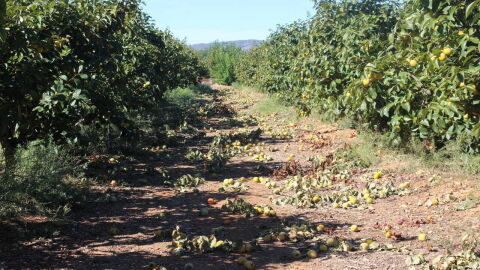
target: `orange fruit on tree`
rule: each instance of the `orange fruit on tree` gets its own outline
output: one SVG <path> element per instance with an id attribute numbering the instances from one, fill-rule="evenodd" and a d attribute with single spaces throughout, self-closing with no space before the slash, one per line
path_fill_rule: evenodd
<path id="1" fill-rule="evenodd" d="M 445 61 L 446 59 L 446 54 L 442 52 L 438 58 L 440 61 Z"/>
<path id="2" fill-rule="evenodd" d="M 366 79 L 362 81 L 363 86 L 366 87 L 370 86 L 371 85 L 371 81 L 367 79 Z"/>

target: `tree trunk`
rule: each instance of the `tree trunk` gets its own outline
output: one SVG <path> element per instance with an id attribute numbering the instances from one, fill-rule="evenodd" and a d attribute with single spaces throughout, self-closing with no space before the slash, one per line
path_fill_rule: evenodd
<path id="1" fill-rule="evenodd" d="M 15 164 L 15 157 L 16 147 L 12 144 L 7 141 L 2 141 L 1 144 L 5 161 L 5 166 L 6 172 L 8 172 L 12 170 L 14 168 Z"/>

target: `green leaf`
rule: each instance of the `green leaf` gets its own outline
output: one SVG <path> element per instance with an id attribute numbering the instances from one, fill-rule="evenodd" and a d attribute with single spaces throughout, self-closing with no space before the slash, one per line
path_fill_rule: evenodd
<path id="1" fill-rule="evenodd" d="M 410 112 L 411 106 L 410 108 L 410 104 L 409 102 L 406 102 L 402 103 L 401 107 L 407 111 L 408 112 Z"/>
<path id="2" fill-rule="evenodd" d="M 468 5 L 466 9 L 465 17 L 468 18 L 476 7 L 479 5 L 480 1 L 476 0 L 478 1 L 475 1 Z"/>
<path id="3" fill-rule="evenodd" d="M 477 139 L 480 138 L 480 123 L 478 123 L 473 127 L 472 132 L 472 136 L 476 137 Z"/>

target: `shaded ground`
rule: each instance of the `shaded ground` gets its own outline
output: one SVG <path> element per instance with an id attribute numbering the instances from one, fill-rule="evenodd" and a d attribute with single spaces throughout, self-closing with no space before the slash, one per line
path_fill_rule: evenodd
<path id="1" fill-rule="evenodd" d="M 293 138 L 283 139 L 273 138 L 265 132 L 257 143 L 263 153 L 271 157 L 272 161 L 258 161 L 247 155 L 238 155 L 230 159 L 219 174 L 205 173 L 202 162 L 190 162 L 183 159 L 189 148 L 205 150 L 214 135 L 235 131 L 233 115 L 217 115 L 207 119 L 209 129 L 205 129 L 207 138 L 186 143 L 185 148 L 158 150 L 157 158 L 150 158 L 145 163 L 135 165 L 168 170 L 174 179 L 185 174 L 202 174 L 207 181 L 199 187 L 200 192 L 177 193 L 173 188 L 163 186 L 161 181 L 153 175 L 138 186 L 97 187 L 99 192 L 110 192 L 117 199 L 112 202 L 91 202 L 76 212 L 71 220 L 61 224 L 39 219 L 29 220 L 23 223 L 3 225 L 4 240 L 21 225 L 30 231 L 35 230 L 46 237 L 17 241 L 13 238 L 1 244 L 0 262 L 4 261 L 7 269 L 147 269 L 154 265 L 164 266 L 168 269 L 183 269 L 186 262 L 194 263 L 195 269 L 244 269 L 234 261 L 241 255 L 234 253 L 216 252 L 204 254 L 186 253 L 182 255 L 174 255 L 167 246 L 171 244 L 171 239 L 158 239 L 154 233 L 160 229 L 174 229 L 176 225 L 181 226 L 183 232 L 191 236 L 211 234 L 212 229 L 224 225 L 225 219 L 231 222 L 221 237 L 231 240 L 255 240 L 261 231 L 274 226 L 282 219 L 326 225 L 329 230 L 322 235 L 323 239 L 334 236 L 351 241 L 357 247 L 364 239 L 371 239 L 380 243 L 393 245 L 389 250 L 320 253 L 317 259 L 292 259 L 290 254 L 293 249 L 305 247 L 305 243 L 282 242 L 261 243 L 263 250 L 245 255 L 255 263 L 256 269 L 409 269 L 405 262 L 410 255 L 425 254 L 427 260 L 445 252 L 447 248 L 456 248 L 462 233 L 479 230 L 480 209 L 475 206 L 463 211 L 452 210 L 473 196 L 476 188 L 469 179 L 464 179 L 454 175 L 441 175 L 443 180 L 437 184 L 429 181 L 434 172 L 407 170 L 403 166 L 411 166 L 386 153 L 370 153 L 378 156 L 381 161 L 369 168 L 353 168 L 354 175 L 345 181 L 345 185 L 361 188 L 364 184 L 360 178 L 381 170 L 384 174 L 382 179 L 391 181 L 397 185 L 409 181 L 411 193 L 404 196 L 397 195 L 377 200 L 375 204 L 350 209 L 323 207 L 302 209 L 291 205 L 273 205 L 269 198 L 274 193 L 263 184 L 252 182 L 252 176 L 272 177 L 270 172 L 286 163 L 291 155 L 306 169 L 309 165 L 307 158 L 318 155 L 326 156 L 337 149 L 357 140 L 355 130 L 341 129 L 334 125 L 328 125 L 311 118 L 297 119 L 289 112 L 269 115 L 257 115 L 263 127 L 268 126 L 277 129 L 286 129 Z M 263 95 L 253 92 L 217 86 L 222 103 L 235 109 L 239 115 L 249 116 L 255 113 L 253 108 L 267 98 Z M 277 211 L 277 218 L 262 216 L 247 218 L 220 209 L 226 198 L 242 197 L 252 204 L 269 205 Z M 234 193 L 222 193 L 218 191 L 223 179 L 246 177 L 249 190 Z M 382 228 L 388 225 L 402 236 L 401 240 L 386 238 Z M 439 198 L 439 205 L 426 206 L 425 202 L 432 197 Z M 418 233 L 427 233 L 430 239 L 425 242 L 417 241 Z M 198 210 L 205 207 L 211 207 L 209 216 L 200 216 Z M 350 232 L 349 227 L 353 224 L 360 226 L 359 232 Z M 211 197 L 220 203 L 209 206 L 206 201 Z M 166 217 L 159 219 L 159 213 Z M 286 179 L 278 179 L 279 184 Z M 274 197 L 289 196 L 282 194 Z"/>

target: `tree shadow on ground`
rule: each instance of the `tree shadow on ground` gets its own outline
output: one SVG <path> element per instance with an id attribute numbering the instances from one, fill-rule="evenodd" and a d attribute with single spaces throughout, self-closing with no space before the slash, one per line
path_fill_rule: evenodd
<path id="1" fill-rule="evenodd" d="M 165 247 L 170 240 L 158 239 L 153 236 L 155 230 L 169 226 L 165 223 L 181 226 L 183 231 L 190 237 L 198 235 L 211 234 L 207 230 L 222 224 L 222 220 L 227 219 L 232 220 L 232 214 L 215 209 L 210 215 L 215 217 L 201 217 L 184 208 L 184 203 L 170 209 L 168 222 L 159 221 L 156 217 L 144 215 L 145 205 L 149 205 L 152 200 L 163 206 L 165 200 L 156 200 L 152 198 L 139 201 L 135 210 L 128 210 L 126 214 L 121 216 L 115 215 L 117 209 L 112 209 L 111 214 L 100 218 L 91 216 L 85 216 L 84 221 L 64 227 L 61 234 L 58 238 L 51 239 L 51 244 L 43 246 L 23 245 L 5 253 L 6 264 L 13 269 L 28 269 L 32 267 L 55 269 L 59 268 L 76 269 L 144 269 L 152 264 L 164 266 L 168 269 L 182 269 L 185 263 L 190 262 L 194 264 L 196 269 L 244 269 L 234 263 L 235 257 L 246 256 L 255 262 L 257 269 L 266 269 L 266 265 L 282 265 L 293 261 L 290 255 L 292 250 L 305 245 L 300 243 L 280 242 L 262 245 L 262 250 L 247 254 L 242 254 L 219 252 L 201 254 L 188 252 L 182 255 L 176 255 L 169 253 L 158 254 L 152 247 Z M 277 225 L 278 219 L 257 217 L 251 218 L 243 218 L 237 215 L 233 215 L 235 219 L 231 226 L 226 227 L 224 234 L 217 238 L 235 240 L 241 239 L 247 241 L 256 239 L 263 228 L 269 228 Z M 113 236 L 108 233 L 108 228 L 113 226 L 119 228 L 120 234 Z M 286 217 L 290 220 L 305 222 L 302 215 Z M 104 252 L 89 253 L 88 250 L 100 248 Z M 330 224 L 334 226 L 344 226 L 347 224 Z M 144 234 L 146 237 L 137 237 L 138 233 Z M 204 205 L 194 204 L 193 209 Z M 320 257 L 331 256 L 321 253 Z M 144 245 L 149 250 L 141 250 Z M 201 197 L 205 199 L 209 194 Z M 109 221 L 113 218 L 118 221 Z M 122 248 L 126 246 L 130 249 Z"/>
<path id="2" fill-rule="evenodd" d="M 212 234 L 212 229 L 224 227 L 218 239 L 241 240 L 250 241 L 256 239 L 261 231 L 278 225 L 279 219 L 264 216 L 248 218 L 225 211 L 215 205 L 209 205 L 206 200 L 213 198 L 219 201 L 240 196 L 244 193 L 199 192 L 176 193 L 171 187 L 165 187 L 158 174 L 146 175 L 149 167 L 158 168 L 168 168 L 171 172 L 172 179 L 188 174 L 204 173 L 201 163 L 188 162 L 183 157 L 183 152 L 176 149 L 169 149 L 154 157 L 139 157 L 136 164 L 139 174 L 121 174 L 119 179 L 129 185 L 106 190 L 115 196 L 115 201 L 95 200 L 85 203 L 71 215 L 71 219 L 63 222 L 43 220 L 33 220 L 4 223 L 0 223 L 0 248 L 1 254 L 0 261 L 4 260 L 9 269 L 36 269 L 40 268 L 55 269 L 138 269 L 146 268 L 152 263 L 172 269 L 182 269 L 186 262 L 194 263 L 196 269 L 243 269 L 233 262 L 241 254 L 216 252 L 205 254 L 188 253 L 178 256 L 164 251 L 171 240 L 158 238 L 154 234 L 159 230 L 173 230 L 177 225 L 190 237 Z M 248 161 L 228 162 L 221 176 L 206 175 L 207 181 L 211 182 L 220 181 L 226 178 L 269 176 L 273 169 L 280 166 L 282 162 L 269 162 L 268 166 L 260 162 Z M 298 243 L 287 242 L 281 243 L 264 244 L 264 250 L 246 255 L 255 262 L 257 268 L 266 270 L 266 265 L 282 266 L 292 261 L 290 254 L 292 249 L 299 247 Z M 184 147 L 194 145 L 205 149 L 213 138 L 202 138 L 184 145 Z M 306 222 L 307 218 L 302 215 L 281 216 L 292 221 Z M 222 129 L 230 129 L 240 123 L 234 121 L 216 126 Z M 263 139 L 262 141 L 272 145 L 286 141 L 280 140 Z M 209 213 L 206 217 L 199 214 L 201 208 L 209 208 Z M 18 237 L 19 228 L 32 233 Z M 350 224 L 329 224 L 329 226 L 342 227 Z M 225 225 L 224 220 L 230 221 L 230 226 Z M 105 192 L 92 197 L 102 197 Z M 147 179 L 138 184 L 141 177 Z"/>
<path id="3" fill-rule="evenodd" d="M 243 192 L 231 193 L 209 192 L 177 193 L 170 188 L 161 186 L 145 186 L 140 188 L 120 187 L 112 191 L 116 198 L 116 202 L 91 201 L 74 213 L 70 221 L 62 223 L 51 221 L 23 222 L 25 230 L 33 233 L 24 237 L 20 241 L 14 237 L 2 239 L 2 258 L 11 269 L 27 269 L 34 265 L 40 268 L 105 269 L 129 269 L 146 267 L 151 262 L 166 266 L 170 269 L 180 269 L 186 261 L 192 261 L 202 269 L 225 269 L 234 267 L 232 261 L 235 255 L 215 252 L 210 254 L 189 254 L 178 256 L 159 252 L 161 246 L 164 250 L 168 242 L 154 237 L 157 230 L 173 230 L 178 224 L 189 237 L 212 234 L 212 228 L 224 227 L 223 233 L 217 237 L 221 239 L 238 240 L 252 240 L 258 237 L 261 230 L 275 225 L 279 221 L 274 218 L 261 217 L 245 218 L 241 215 L 229 213 L 215 206 L 207 205 L 207 199 L 213 198 L 219 201 L 240 196 Z M 289 253 L 290 245 L 268 246 L 268 252 L 276 255 L 272 257 L 265 255 L 266 250 L 250 255 L 258 266 L 285 262 L 284 256 Z M 248 177 L 266 175 L 252 169 L 259 162 L 228 163 L 224 176 L 237 175 Z M 3 231 L 13 234 L 18 233 L 18 225 L 22 223 L 10 223 Z M 200 208 L 207 208 L 211 211 L 208 216 L 199 216 Z M 288 216 L 289 220 L 304 221 L 303 216 Z M 226 219 L 232 222 L 230 226 L 223 226 Z M 45 229 L 44 235 L 38 232 Z M 344 226 L 338 223 L 334 226 Z"/>

